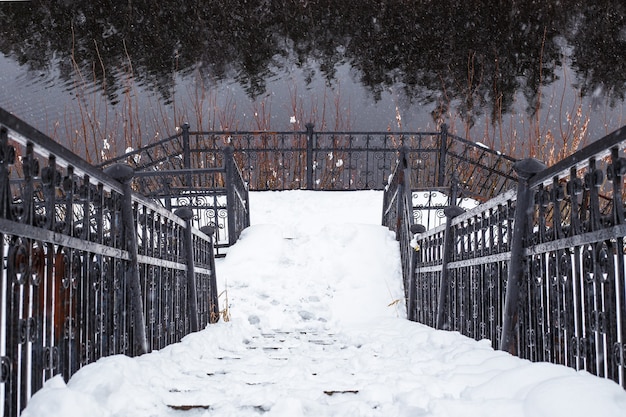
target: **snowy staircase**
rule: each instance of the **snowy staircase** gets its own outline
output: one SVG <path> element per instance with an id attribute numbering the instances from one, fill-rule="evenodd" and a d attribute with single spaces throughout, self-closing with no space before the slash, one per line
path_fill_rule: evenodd
<path id="1" fill-rule="evenodd" d="M 263 392 L 274 389 L 283 390 L 297 388 L 301 378 L 307 379 L 306 387 L 310 387 L 312 383 L 317 387 L 316 392 L 309 392 L 313 396 L 332 397 L 336 400 L 340 395 L 353 395 L 359 393 L 359 387 L 354 378 L 358 373 L 350 364 L 357 346 L 342 342 L 338 336 L 332 333 L 305 330 L 283 331 L 278 330 L 270 333 L 261 333 L 243 341 L 242 348 L 235 351 L 225 350 L 223 355 L 218 355 L 204 374 L 197 373 L 198 378 L 210 377 L 204 382 L 208 385 L 231 386 L 234 396 L 239 389 L 245 389 L 246 404 L 239 404 L 239 410 L 248 410 L 254 415 L 265 414 L 272 406 L 265 402 Z M 219 403 L 219 408 L 223 409 L 224 397 L 224 388 L 221 397 L 208 395 L 205 389 L 198 387 L 200 389 L 172 389 L 166 403 L 170 409 L 182 411 L 209 410 Z M 300 376 L 293 375 L 294 368 L 300 370 Z M 267 372 L 271 368 L 276 372 Z"/>
<path id="2" fill-rule="evenodd" d="M 368 338 L 370 325 L 381 318 L 400 317 L 403 313 L 392 303 L 403 295 L 399 254 L 395 238 L 386 228 L 373 224 L 334 223 L 324 224 L 324 220 L 287 224 L 276 217 L 272 222 L 252 226 L 245 231 L 236 245 L 230 248 L 228 256 L 218 263 L 218 276 L 227 281 L 229 307 L 237 324 L 232 329 L 241 329 L 242 334 L 217 336 L 206 342 L 218 346 L 206 351 L 196 369 L 188 371 L 198 379 L 191 386 L 190 379 L 171 381 L 171 389 L 164 401 L 171 409 L 217 415 L 256 416 L 263 414 L 299 417 L 304 411 L 325 407 L 332 409 L 340 402 L 356 401 L 355 407 L 370 410 L 380 406 L 376 398 L 387 391 L 376 376 L 384 343 L 365 348 L 363 344 Z M 355 219 L 354 207 L 356 194 L 349 194 L 350 219 Z M 348 335 L 345 330 L 361 327 L 357 336 Z M 320 204 L 297 207 L 318 211 Z M 208 329 L 215 332 L 228 331 L 218 326 Z M 327 218 L 333 219 L 339 211 L 334 208 Z M 362 401 L 366 391 L 373 392 L 365 397 L 376 401 Z M 272 204 L 272 217 L 280 215 Z"/>
<path id="3" fill-rule="evenodd" d="M 297 331 L 291 332 L 277 331 L 273 333 L 264 333 L 259 337 L 255 337 L 248 347 L 248 349 L 261 349 L 267 352 L 284 352 L 289 353 L 292 351 L 297 351 L 298 347 L 303 343 L 309 343 L 321 346 L 331 346 L 336 345 L 337 341 L 332 334 L 322 334 L 317 332 Z"/>

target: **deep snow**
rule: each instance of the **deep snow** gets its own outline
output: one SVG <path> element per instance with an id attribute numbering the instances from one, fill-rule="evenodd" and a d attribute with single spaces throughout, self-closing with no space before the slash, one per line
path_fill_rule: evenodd
<path id="1" fill-rule="evenodd" d="M 137 358 L 118 356 L 104 358 L 80 370 L 66 385 L 60 377 L 53 378 L 32 399 L 22 416 L 74 417 L 79 416 L 317 416 L 508 416 L 623 417 L 626 413 L 626 391 L 614 383 L 572 369 L 544 363 L 531 363 L 492 349 L 488 341 L 474 341 L 453 332 L 438 331 L 406 320 L 402 297 L 398 246 L 391 232 L 380 226 L 382 194 L 374 191 L 324 193 L 294 191 L 251 194 L 252 224 L 224 260 L 218 260 L 217 270 L 224 309 L 227 295 L 230 321 L 212 325 L 174 345 Z"/>

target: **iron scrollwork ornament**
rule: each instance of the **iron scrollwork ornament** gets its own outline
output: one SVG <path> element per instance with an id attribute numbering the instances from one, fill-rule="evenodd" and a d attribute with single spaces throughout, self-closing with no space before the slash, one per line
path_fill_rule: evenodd
<path id="1" fill-rule="evenodd" d="M 8 253 L 7 271 L 10 280 L 20 285 L 24 285 L 27 281 L 26 279 L 29 271 L 30 253 L 27 240 L 18 237 L 12 238 L 12 243 Z"/>
<path id="2" fill-rule="evenodd" d="M 0 358 L 0 383 L 5 384 L 3 383 L 7 383 L 10 379 L 12 371 L 12 363 L 9 357 L 4 356 Z"/>

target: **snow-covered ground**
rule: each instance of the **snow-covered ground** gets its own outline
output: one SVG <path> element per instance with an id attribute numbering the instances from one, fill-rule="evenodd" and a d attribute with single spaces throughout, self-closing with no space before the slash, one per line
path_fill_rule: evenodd
<path id="1" fill-rule="evenodd" d="M 225 259 L 218 261 L 218 279 L 223 291 L 221 308 L 227 294 L 229 321 L 213 325 L 167 348 L 133 359 L 122 356 L 107 357 L 80 370 L 66 385 L 60 377 L 51 379 L 32 399 L 22 416 L 70 417 L 133 416 L 316 416 L 410 416 L 587 417 L 592 415 L 623 417 L 626 413 L 626 391 L 613 382 L 555 365 L 529 362 L 492 349 L 488 341 L 477 342 L 453 332 L 438 331 L 406 320 L 402 297 L 398 246 L 392 234 L 380 225 L 382 198 L 381 192 L 342 192 L 322 193 L 295 191 L 255 193 L 251 196 L 252 224 Z"/>

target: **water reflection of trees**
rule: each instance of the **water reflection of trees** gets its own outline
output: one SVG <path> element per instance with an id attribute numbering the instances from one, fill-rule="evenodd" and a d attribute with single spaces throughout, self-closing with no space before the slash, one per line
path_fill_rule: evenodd
<path id="1" fill-rule="evenodd" d="M 264 93 L 267 78 L 292 65 L 302 66 L 312 79 L 317 70 L 332 83 L 338 63 L 350 63 L 358 80 L 377 98 L 386 88 L 402 86 L 408 99 L 421 102 L 436 102 L 443 111 L 452 103 L 470 122 L 475 113 L 486 107 L 494 118 L 510 109 L 517 92 L 524 93 L 532 113 L 536 105 L 541 85 L 551 83 L 564 54 L 570 58 L 583 92 L 592 92 L 601 89 L 615 99 L 623 99 L 626 85 L 626 8 L 619 1 L 597 1 L 590 5 L 583 1 L 562 0 L 557 7 L 556 2 L 514 1 L 504 7 L 497 1 L 440 1 L 362 0 L 357 3 L 345 0 L 276 0 L 254 1 L 228 0 L 167 2 L 98 0 L 86 2 L 35 1 L 0 5 L 0 51 L 33 69 L 57 69 L 63 79 L 71 80 L 76 68 L 92 73 L 105 88 L 111 100 L 115 101 L 132 63 L 133 75 L 141 83 L 159 92 L 166 100 L 170 97 L 177 73 L 187 74 L 197 70 L 205 79 L 218 80 L 234 77 L 253 98 Z"/>

